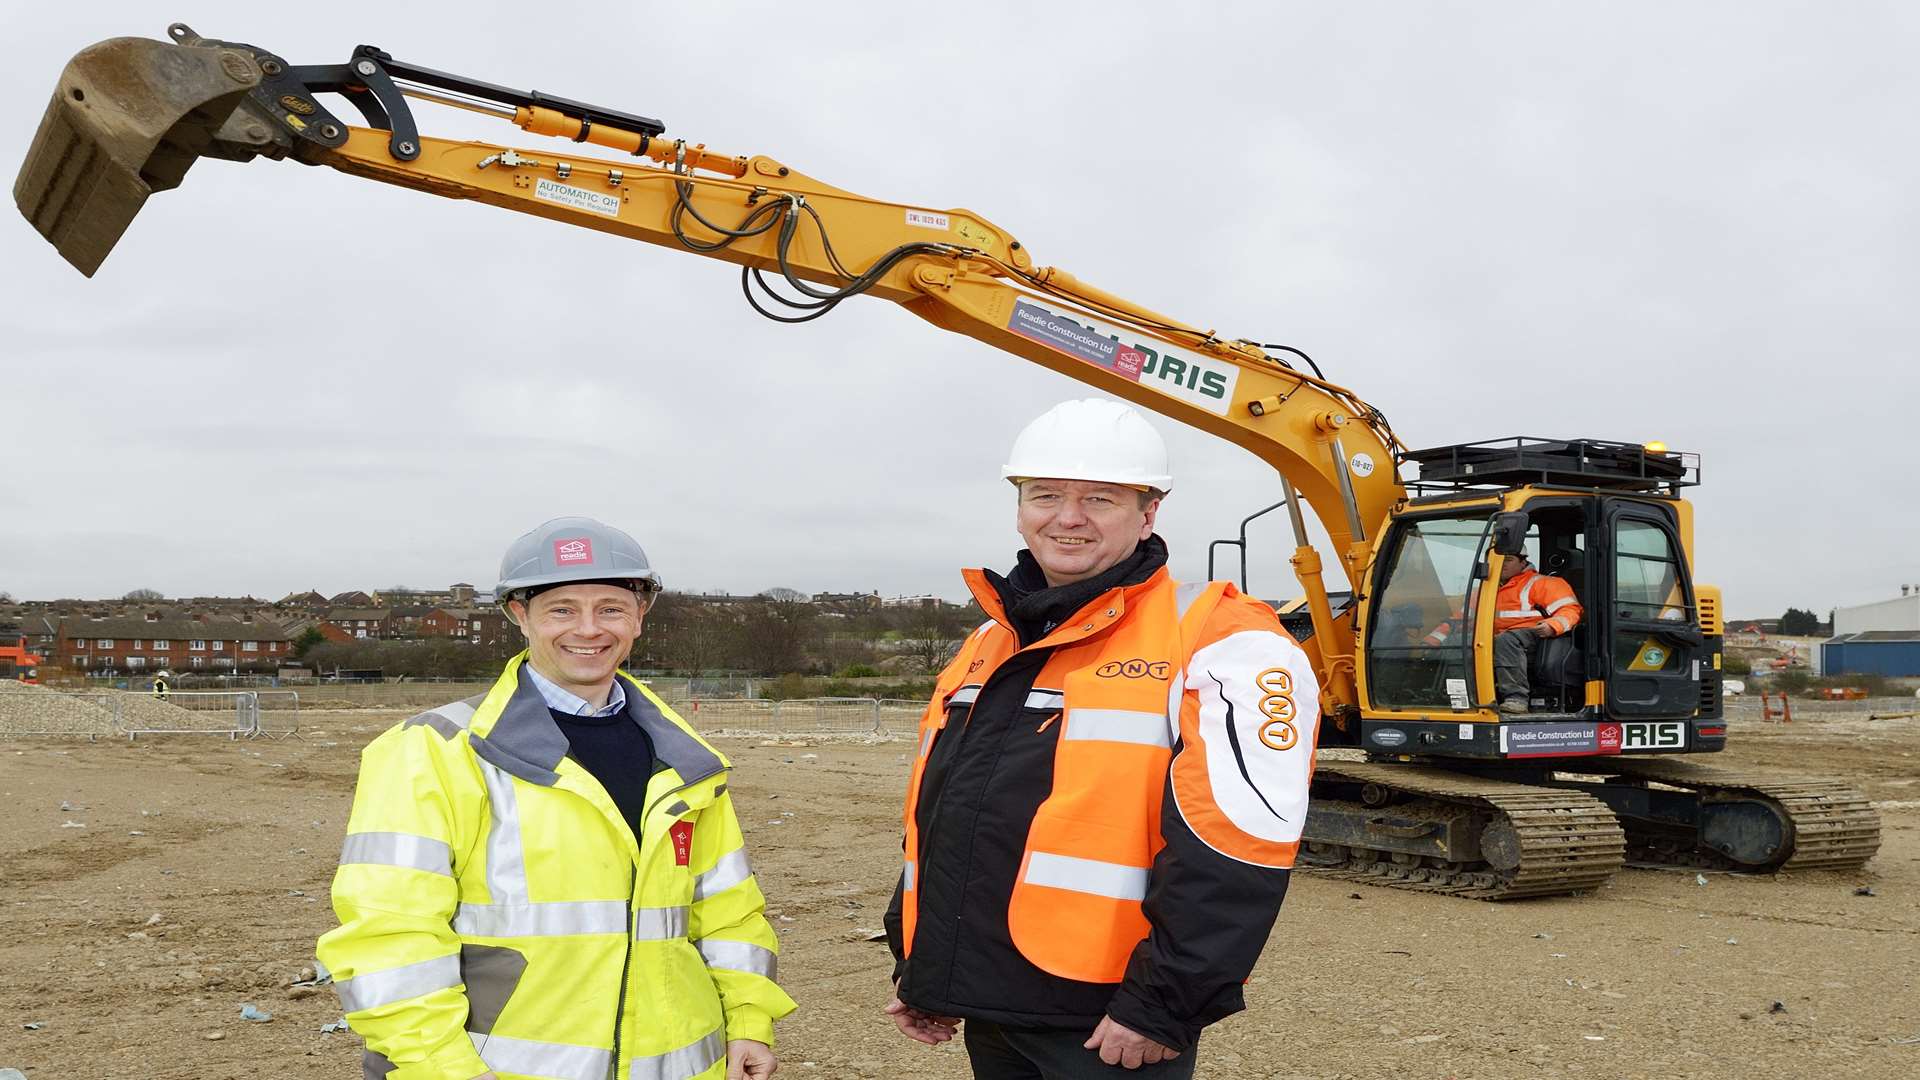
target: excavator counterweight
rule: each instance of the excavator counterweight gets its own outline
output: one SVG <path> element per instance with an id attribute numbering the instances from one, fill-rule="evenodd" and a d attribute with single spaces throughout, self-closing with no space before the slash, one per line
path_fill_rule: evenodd
<path id="1" fill-rule="evenodd" d="M 75 55 L 63 72 L 14 186 L 14 198 L 23 215 L 77 269 L 91 277 L 153 193 L 177 187 L 197 157 L 208 155 L 230 122 L 245 123 L 258 142 L 270 142 L 265 125 L 235 115 L 245 97 L 261 80 L 261 70 L 252 56 L 238 49 L 183 45 L 129 36 L 103 41 Z"/>

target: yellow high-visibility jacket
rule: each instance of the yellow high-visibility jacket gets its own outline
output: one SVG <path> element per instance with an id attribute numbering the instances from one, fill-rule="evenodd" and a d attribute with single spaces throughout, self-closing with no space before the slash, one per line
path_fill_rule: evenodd
<path id="1" fill-rule="evenodd" d="M 637 839 L 603 786 L 566 754 L 569 745 L 532 681 L 519 678 L 525 654 L 511 661 L 489 694 L 418 715 L 385 732 L 366 748 L 332 897 L 341 926 L 319 939 L 318 958 L 331 971 L 348 1022 L 367 1042 L 366 1075 L 394 1080 L 469 1080 L 490 1070 L 506 1080 L 707 1080 L 724 1077 L 727 1040 L 773 1041 L 773 1022 L 796 1006 L 774 981 L 777 946 L 727 789 L 729 763 L 658 698 L 623 672 L 630 716 L 649 733 L 657 761 Z"/>

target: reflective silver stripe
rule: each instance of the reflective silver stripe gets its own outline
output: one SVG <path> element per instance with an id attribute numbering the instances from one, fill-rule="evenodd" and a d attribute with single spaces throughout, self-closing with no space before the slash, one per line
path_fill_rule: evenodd
<path id="1" fill-rule="evenodd" d="M 904 865 L 902 881 L 903 891 L 911 891 L 915 889 L 916 881 L 916 863 L 909 859 Z"/>
<path id="2" fill-rule="evenodd" d="M 1530 596 L 1532 587 L 1541 579 L 1537 576 L 1530 577 L 1524 586 L 1519 596 L 1519 603 L 1522 608 L 1531 609 Z"/>
<path id="3" fill-rule="evenodd" d="M 689 910 L 685 907 L 668 907 L 664 908 L 642 908 L 635 912 L 633 935 L 636 940 L 663 940 L 684 938 L 688 931 Z"/>
<path id="4" fill-rule="evenodd" d="M 1497 611 L 1498 617 L 1505 618 L 1526 618 L 1534 616 L 1536 613 L 1532 608 L 1517 610 L 1501 610 Z"/>
<path id="5" fill-rule="evenodd" d="M 1025 699 L 1025 708 L 1030 709 L 1058 709 L 1063 707 L 1065 702 L 1064 692 L 1048 690 L 1032 690 Z"/>
<path id="6" fill-rule="evenodd" d="M 486 879 L 491 901 L 496 906 L 526 904 L 529 898 L 516 795 L 512 776 L 485 760 L 478 760 L 488 791 L 491 822 L 486 841 L 487 856 Z"/>
<path id="7" fill-rule="evenodd" d="M 695 943 L 708 968 L 737 971 L 774 979 L 777 967 L 777 957 L 772 950 L 750 943 L 720 939 L 702 939 Z"/>
<path id="8" fill-rule="evenodd" d="M 627 930 L 627 906 L 623 900 L 550 902 L 503 905 L 460 904 L 452 924 L 455 932 L 463 936 L 505 938 L 602 934 L 624 935 Z"/>
<path id="9" fill-rule="evenodd" d="M 929 752 L 937 733 L 938 729 L 930 728 L 923 733 L 920 746 L 918 753 L 920 757 L 925 757 Z"/>
<path id="10" fill-rule="evenodd" d="M 723 1027 L 691 1044 L 661 1055 L 634 1059 L 631 1063 L 627 1080 L 688 1080 L 710 1070 L 715 1064 L 724 1060 L 726 1049 L 725 1033 Z"/>
<path id="11" fill-rule="evenodd" d="M 980 685 L 964 686 L 952 694 L 947 701 L 947 705 L 971 704 L 976 700 L 981 689 Z"/>
<path id="12" fill-rule="evenodd" d="M 334 987 L 344 1012 L 351 1013 L 379 1007 L 460 985 L 462 981 L 459 955 L 450 954 L 382 971 L 361 973 L 350 979 L 336 982 Z"/>
<path id="13" fill-rule="evenodd" d="M 1149 871 L 1144 868 L 1034 851 L 1029 858 L 1024 880 L 1032 884 L 1124 900 L 1143 901 L 1146 893 Z"/>
<path id="14" fill-rule="evenodd" d="M 1075 709 L 1067 710 L 1065 728 L 1060 738 L 1068 740 L 1093 740 L 1122 742 L 1163 747 L 1171 746 L 1171 734 L 1166 716 L 1162 713 L 1111 709 Z"/>
<path id="15" fill-rule="evenodd" d="M 752 873 L 744 848 L 739 848 L 720 857 L 714 867 L 697 877 L 694 884 L 694 898 L 696 902 L 725 891 L 746 881 Z"/>
<path id="16" fill-rule="evenodd" d="M 1429 643 L 1438 644 L 1443 643 L 1449 639 L 1451 633 L 1437 631 L 1428 635 L 1426 639 Z"/>
<path id="17" fill-rule="evenodd" d="M 1197 601 L 1212 582 L 1202 582 L 1182 583 L 1176 590 L 1176 620 L 1183 619 L 1193 603 Z"/>
<path id="18" fill-rule="evenodd" d="M 1568 596 L 1552 602 L 1546 606 L 1545 610 L 1548 615 L 1551 615 L 1567 605 L 1576 603 L 1575 597 Z"/>
<path id="19" fill-rule="evenodd" d="M 481 1058 L 491 1070 L 553 1080 L 605 1080 L 613 1067 L 612 1051 L 602 1048 L 535 1041 L 469 1032 L 470 1039 Z"/>
<path id="20" fill-rule="evenodd" d="M 345 838 L 340 859 L 340 865 L 358 864 L 381 865 L 416 869 L 448 876 L 452 875 L 449 845 L 435 838 L 396 832 L 349 833 Z"/>

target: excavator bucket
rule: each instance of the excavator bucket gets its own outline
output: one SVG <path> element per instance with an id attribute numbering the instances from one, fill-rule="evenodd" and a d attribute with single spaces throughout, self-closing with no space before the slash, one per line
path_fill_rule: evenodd
<path id="1" fill-rule="evenodd" d="M 77 269 L 91 277 L 152 193 L 177 187 L 196 158 L 203 155 L 249 91 L 260 83 L 262 74 L 253 57 L 239 50 L 128 37 L 103 41 L 77 54 L 66 66 L 13 188 L 16 202 L 24 216 Z"/>

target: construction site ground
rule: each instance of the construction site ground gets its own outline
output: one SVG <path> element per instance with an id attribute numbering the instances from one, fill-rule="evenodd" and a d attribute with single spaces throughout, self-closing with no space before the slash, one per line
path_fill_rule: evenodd
<path id="1" fill-rule="evenodd" d="M 1915 1077 L 1920 1060 L 1920 721 L 1805 708 L 1791 725 L 1765 724 L 1743 709 L 1723 763 L 1852 777 L 1881 807 L 1885 845 L 1864 872 L 1767 878 L 1628 869 L 1597 895 L 1496 904 L 1372 889 L 1300 875 L 1246 992 L 1249 1010 L 1210 1029 L 1198 1050 L 1201 1077 Z M 0 840 L 0 1063 L 36 1080 L 359 1077 L 357 1036 L 321 1030 L 341 1015 L 331 990 L 292 986 L 333 920 L 326 896 L 362 746 L 404 710 L 306 711 L 299 738 L 275 741 L 168 735 L 134 741 L 16 738 L 0 742 L 0 793 L 9 812 Z M 782 944 L 781 978 L 802 1009 L 779 1026 L 783 1077 L 967 1077 L 963 1049 L 910 1044 L 880 1015 L 891 960 L 875 935 L 900 864 L 897 808 L 911 743 L 816 740 L 802 747 L 722 740 L 738 766 L 733 788 Z M 273 1015 L 268 1023 L 241 1020 L 247 1003 Z"/>

